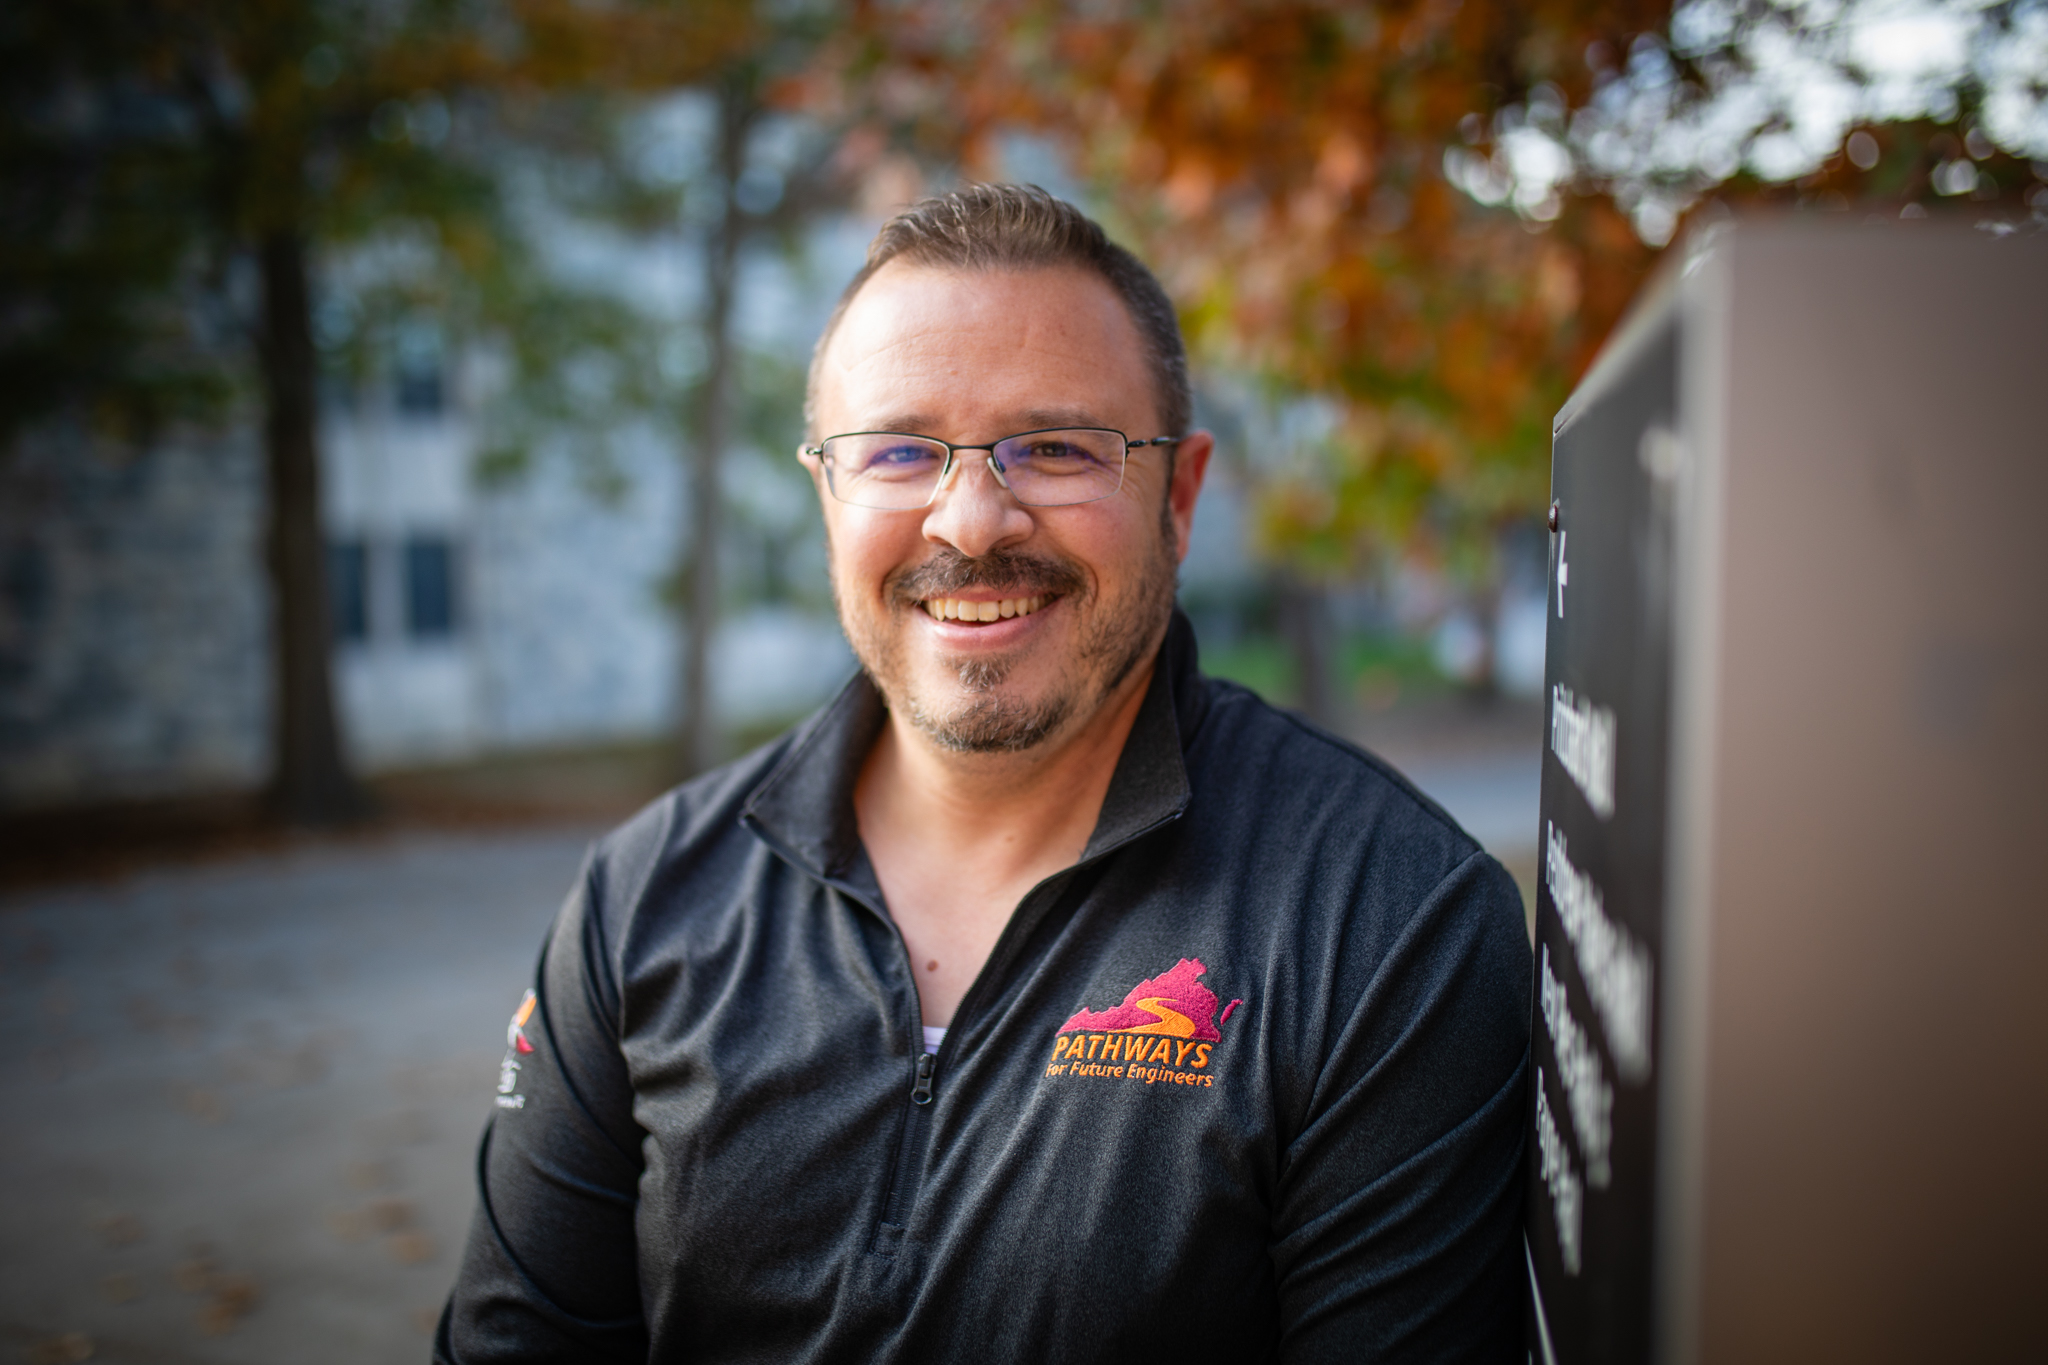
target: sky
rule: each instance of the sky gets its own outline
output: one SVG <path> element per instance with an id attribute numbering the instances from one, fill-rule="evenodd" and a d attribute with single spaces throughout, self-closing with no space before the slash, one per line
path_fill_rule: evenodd
<path id="1" fill-rule="evenodd" d="M 2002 30 L 1992 0 L 1783 0 L 1746 19 L 1744 0 L 1690 0 L 1674 10 L 1669 47 L 1641 40 L 1600 85 L 1590 105 L 1566 119 L 1562 100 L 1543 90 L 1496 125 L 1498 152 L 1490 159 L 1456 148 L 1445 159 L 1451 179 L 1483 202 L 1507 202 L 1534 219 L 1556 216 L 1559 185 L 1581 171 L 1613 185 L 1644 239 L 1659 244 L 1668 239 L 1684 206 L 1704 188 L 1745 168 L 1769 180 L 1790 180 L 1811 171 L 1842 147 L 1844 135 L 1857 124 L 1957 114 L 1957 90 L 1974 82 L 1984 95 L 1970 150 L 1980 156 L 1993 147 L 2048 162 L 2048 0 L 2019 0 Z M 1700 60 L 1708 73 L 1711 98 L 1688 105 L 1676 78 L 1671 52 Z M 1964 193 L 1975 177 L 1958 170 L 1936 181 L 1944 193 Z"/>

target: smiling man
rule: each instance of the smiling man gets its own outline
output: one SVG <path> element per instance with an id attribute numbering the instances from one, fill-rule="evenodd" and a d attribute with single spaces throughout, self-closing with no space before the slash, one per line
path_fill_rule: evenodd
<path id="1" fill-rule="evenodd" d="M 598 845 L 514 1019 L 479 1166 L 480 1210 L 435 1351 L 445 1361 L 1504 1360 L 1521 1358 L 1520 1206 L 1529 966 L 1518 895 L 1504 873 L 1446 815 L 1375 759 L 1198 671 L 1192 634 L 1172 598 L 1213 442 L 1190 429 L 1185 356 L 1172 309 L 1152 275 L 1073 208 L 1032 189 L 981 185 L 917 205 L 884 228 L 818 344 L 804 461 L 818 485 L 840 618 L 864 668 L 834 703 L 768 748 L 683 786 Z"/>

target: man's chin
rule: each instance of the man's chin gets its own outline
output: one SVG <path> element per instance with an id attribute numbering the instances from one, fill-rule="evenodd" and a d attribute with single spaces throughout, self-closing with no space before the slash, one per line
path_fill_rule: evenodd
<path id="1" fill-rule="evenodd" d="M 935 692 L 920 690 L 903 700 L 904 716 L 925 736 L 946 750 L 963 753 L 1017 753 L 1036 747 L 1055 735 L 1073 714 L 1074 696 L 1065 690 L 1034 697 L 1012 686 L 966 687 L 956 683 Z"/>

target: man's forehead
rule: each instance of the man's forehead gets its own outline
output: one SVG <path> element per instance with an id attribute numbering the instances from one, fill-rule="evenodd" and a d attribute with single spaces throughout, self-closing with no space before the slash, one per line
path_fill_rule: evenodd
<path id="1" fill-rule="evenodd" d="M 869 420 L 940 416 L 922 411 L 933 393 L 953 396 L 964 386 L 1015 384 L 1030 390 L 1028 410 L 1010 407 L 1020 417 L 1044 418 L 1044 425 L 1103 420 L 1104 401 L 1134 399 L 1152 406 L 1142 341 L 1121 299 L 1102 277 L 1070 265 L 1026 270 L 966 270 L 893 261 L 877 272 L 850 302 L 822 356 L 819 371 L 821 409 L 850 404 Z M 923 425 L 891 421 L 892 429 L 922 429 Z"/>

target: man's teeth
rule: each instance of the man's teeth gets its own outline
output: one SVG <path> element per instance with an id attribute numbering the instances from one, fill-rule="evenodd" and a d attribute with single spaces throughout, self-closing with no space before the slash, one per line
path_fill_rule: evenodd
<path id="1" fill-rule="evenodd" d="M 921 604 L 934 619 L 988 622 L 1020 615 L 1028 615 L 1040 609 L 1047 600 L 1043 594 L 1029 597 L 988 601 L 970 601 L 946 598 L 928 599 Z"/>

